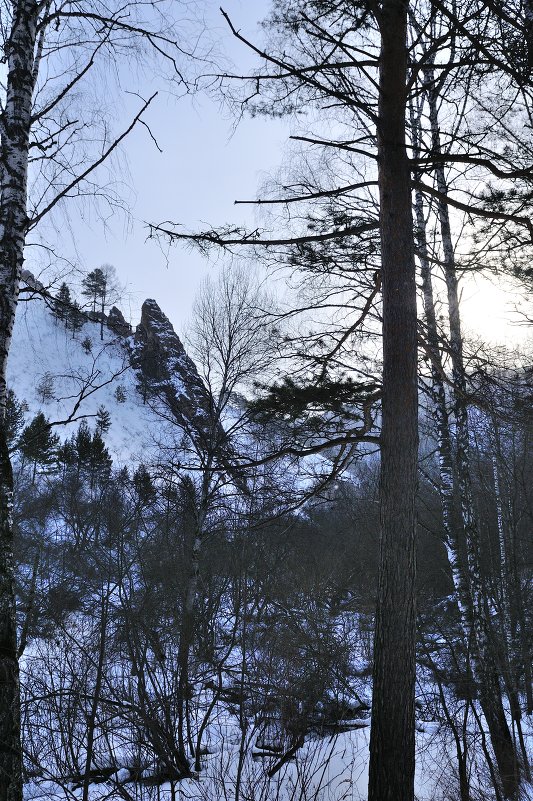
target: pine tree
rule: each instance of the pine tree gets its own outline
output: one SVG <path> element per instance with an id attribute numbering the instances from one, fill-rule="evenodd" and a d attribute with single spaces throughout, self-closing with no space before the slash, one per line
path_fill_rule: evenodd
<path id="1" fill-rule="evenodd" d="M 7 443 L 10 450 L 13 448 L 24 426 L 25 418 L 25 413 L 29 410 L 26 401 L 18 401 L 13 389 L 9 389 L 7 394 L 6 403 L 5 422 Z"/>
<path id="2" fill-rule="evenodd" d="M 113 302 L 112 297 L 117 298 L 120 290 L 116 275 L 115 268 L 109 264 L 105 264 L 100 267 L 90 272 L 82 282 L 83 288 L 82 292 L 88 298 L 94 314 L 98 310 L 98 318 L 100 322 L 100 338 L 103 340 L 104 325 L 106 308 Z"/>
<path id="3" fill-rule="evenodd" d="M 154 500 L 156 492 L 151 476 L 145 465 L 141 463 L 135 472 L 133 478 L 133 484 L 140 503 L 144 505 Z"/>
<path id="4" fill-rule="evenodd" d="M 91 483 L 91 488 L 97 479 L 108 478 L 112 465 L 112 459 L 99 430 L 96 430 L 93 434 L 91 440 L 89 460 L 89 468 Z"/>
<path id="5" fill-rule="evenodd" d="M 68 469 L 76 464 L 76 450 L 74 445 L 73 438 L 71 438 L 62 444 L 58 450 L 58 460 L 61 465 Z"/>
<path id="6" fill-rule="evenodd" d="M 102 404 L 97 411 L 96 430 L 101 434 L 105 434 L 109 429 L 111 425 L 111 418 L 110 414 Z"/>
<path id="7" fill-rule="evenodd" d="M 66 326 L 72 330 L 73 338 L 77 331 L 78 331 L 82 328 L 86 318 L 79 304 L 75 300 L 71 305 L 68 312 L 68 316 L 66 320 Z"/>
<path id="8" fill-rule="evenodd" d="M 90 485 L 92 489 L 96 479 L 107 477 L 111 469 L 112 459 L 102 437 L 99 427 L 92 433 L 85 419 L 80 425 L 77 432 L 61 447 L 59 456 L 62 463 L 69 469 L 74 469 L 78 474 L 83 473 L 90 476 Z M 104 408 L 100 407 L 104 413 L 108 414 Z"/>
<path id="9" fill-rule="evenodd" d="M 125 390 L 123 386 L 119 385 L 116 389 L 114 393 L 114 397 L 118 404 L 119 403 L 124 403 L 126 400 L 126 394 Z"/>
<path id="10" fill-rule="evenodd" d="M 105 274 L 101 268 L 97 268 L 91 272 L 82 280 L 82 294 L 89 299 L 92 306 L 92 311 L 96 312 L 97 305 L 106 294 L 106 285 L 107 283 Z"/>
<path id="11" fill-rule="evenodd" d="M 65 327 L 67 327 L 70 310 L 72 303 L 72 299 L 69 287 L 66 283 L 62 283 L 54 301 L 53 308 L 53 313 L 56 318 L 57 319 L 65 322 Z"/>
<path id="12" fill-rule="evenodd" d="M 88 463 L 91 453 L 91 435 L 89 427 L 85 420 L 81 422 L 77 432 L 73 439 L 74 452 L 78 471 L 79 471 L 84 463 Z"/>
<path id="13" fill-rule="evenodd" d="M 39 412 L 31 422 L 23 431 L 19 440 L 18 446 L 23 458 L 33 464 L 33 472 L 32 481 L 34 481 L 38 465 L 49 472 L 57 465 L 58 459 L 58 454 L 59 438 L 57 434 L 52 434 L 49 422 L 41 411 Z"/>

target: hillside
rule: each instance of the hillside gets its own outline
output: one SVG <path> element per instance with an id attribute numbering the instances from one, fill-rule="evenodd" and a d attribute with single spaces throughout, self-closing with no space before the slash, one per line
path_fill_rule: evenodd
<path id="1" fill-rule="evenodd" d="M 241 457 L 261 453 L 278 434 L 278 419 L 231 440 L 206 385 L 156 300 L 143 303 L 140 323 L 132 332 L 116 308 L 105 319 L 85 314 L 74 333 L 54 311 L 54 298 L 44 294 L 20 305 L 11 352 L 9 386 L 27 405 L 25 425 L 42 410 L 58 436 L 49 459 L 34 463 L 14 445 L 18 608 L 26 798 L 74 801 L 182 801 L 364 801 L 367 793 L 374 605 L 378 562 L 377 466 L 375 457 L 357 462 L 345 476 L 299 506 L 326 457 L 280 459 L 250 467 L 244 480 L 235 467 Z M 460 797 L 458 764 L 467 766 L 471 799 L 493 799 L 491 754 L 480 734 L 487 727 L 469 673 L 470 651 L 460 624 L 444 547 L 432 449 L 423 444 L 418 539 L 419 650 L 416 707 L 417 743 L 417 801 L 449 801 Z M 500 574 L 500 563 L 491 561 L 500 529 L 489 477 L 493 462 L 481 452 L 475 483 L 476 502 L 485 510 L 483 534 L 484 579 L 488 584 Z M 514 719 L 525 752 L 531 749 L 532 734 L 527 709 L 527 686 L 520 679 L 517 702 L 525 715 Z M 518 425 L 501 440 L 520 466 L 530 459 Z M 526 543 L 528 487 L 524 486 L 516 532 Z M 526 599 L 528 575 L 525 546 L 519 563 Z M 104 406 L 110 423 L 99 430 L 97 414 Z M 239 409 L 230 407 L 225 418 L 234 423 Z M 521 609 L 525 627 L 532 607 Z"/>
<path id="2" fill-rule="evenodd" d="M 66 439 L 78 428 L 81 418 L 93 423 L 99 407 L 103 406 L 110 413 L 111 425 L 105 439 L 117 467 L 150 460 L 168 424 L 153 410 L 151 402 L 156 391 L 173 393 L 176 423 L 192 419 L 206 408 L 206 391 L 194 365 L 187 355 L 179 338 L 155 301 L 149 300 L 143 305 L 141 321 L 135 332 L 130 333 L 118 310 L 114 309 L 102 329 L 98 320 L 85 319 L 79 330 L 73 332 L 52 314 L 53 298 L 36 295 L 29 300 L 21 303 L 15 325 L 8 374 L 8 385 L 20 400 L 27 403 L 29 420 L 41 409 L 61 438 Z"/>

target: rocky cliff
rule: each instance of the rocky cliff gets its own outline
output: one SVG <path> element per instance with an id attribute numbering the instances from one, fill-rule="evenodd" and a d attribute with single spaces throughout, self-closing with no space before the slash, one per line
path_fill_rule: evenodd
<path id="1" fill-rule="evenodd" d="M 167 419 L 171 417 L 193 442 L 194 447 L 205 451 L 218 450 L 225 445 L 226 435 L 218 420 L 214 404 L 193 360 L 188 355 L 172 325 L 155 300 L 149 299 L 143 303 L 140 322 L 130 343 L 131 351 L 131 363 L 138 376 L 138 386 L 144 403 L 150 403 L 164 414 Z"/>

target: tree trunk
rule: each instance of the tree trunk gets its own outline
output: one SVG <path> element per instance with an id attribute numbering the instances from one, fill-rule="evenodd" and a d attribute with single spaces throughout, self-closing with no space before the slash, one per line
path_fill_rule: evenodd
<path id="1" fill-rule="evenodd" d="M 13 20 L 7 47 L 8 69 L 6 103 L 1 122 L 1 129 L 0 268 L 0 421 L 0 580 L 0 801 L 22 801 L 22 766 L 20 736 L 20 706 L 17 652 L 12 519 L 13 481 L 4 423 L 6 396 L 6 380 L 7 362 L 17 304 L 27 223 L 27 174 L 29 141 L 34 83 L 33 69 L 38 7 L 36 0 L 21 0 L 13 4 Z"/>
<path id="2" fill-rule="evenodd" d="M 200 552 L 202 540 L 201 532 L 197 529 L 195 532 L 190 561 L 189 577 L 185 595 L 180 632 L 178 655 L 179 680 L 178 685 L 178 745 L 182 758 L 186 760 L 185 736 L 187 712 L 187 700 L 189 692 L 189 660 L 193 639 L 196 614 L 196 601 L 198 589 Z"/>
<path id="3" fill-rule="evenodd" d="M 473 495 L 470 471 L 469 448 L 470 443 L 465 374 L 457 276 L 450 220 L 446 198 L 448 190 L 443 164 L 436 164 L 435 169 L 436 182 L 440 195 L 437 206 L 444 256 L 445 277 L 447 292 L 450 335 L 450 348 L 454 389 L 454 414 L 456 426 L 456 459 L 458 486 L 461 502 L 462 520 L 467 552 L 469 594 L 471 599 L 471 622 L 474 639 L 471 657 L 474 676 L 478 686 L 479 698 L 488 727 L 501 781 L 503 793 L 506 798 L 517 797 L 520 778 L 517 757 L 503 707 L 501 690 L 494 650 L 491 644 L 491 629 L 481 577 L 479 532 L 474 510 Z M 438 124 L 436 91 L 430 86 L 427 92 L 432 139 L 432 152 L 438 154 L 442 153 Z"/>
<path id="4" fill-rule="evenodd" d="M 460 525 L 456 508 L 455 479 L 453 465 L 453 452 L 444 379 L 444 372 L 439 345 L 440 341 L 436 316 L 431 266 L 428 249 L 423 195 L 419 189 L 415 193 L 415 228 L 422 283 L 423 306 L 426 325 L 426 333 L 431 365 L 431 388 L 437 438 L 440 483 L 439 487 L 444 535 L 444 542 L 465 635 L 468 641 L 469 622 L 471 605 L 467 579 L 460 555 L 460 543 L 459 539 Z M 413 155 L 415 159 L 420 156 L 420 123 L 411 105 L 411 123 L 413 143 Z M 421 174 L 416 171 L 414 177 L 416 182 L 420 182 Z M 426 79 L 432 82 L 433 75 L 426 72 Z"/>
<path id="5" fill-rule="evenodd" d="M 533 4 L 532 0 L 524 0 L 524 25 L 527 55 L 527 59 L 528 77 L 530 77 L 533 67 Z"/>
<path id="6" fill-rule="evenodd" d="M 95 683 L 90 711 L 87 720 L 87 740 L 85 766 L 83 778 L 82 793 L 82 801 L 88 801 L 89 797 L 89 790 L 91 779 L 91 771 L 93 759 L 97 716 L 101 693 L 104 671 L 104 665 L 106 654 L 106 639 L 108 619 L 110 586 L 107 586 L 105 593 L 102 591 L 100 618 L 98 653 L 96 667 Z"/>
<path id="7" fill-rule="evenodd" d="M 15 605 L 12 517 L 13 482 L 11 466 L 4 434 L 0 442 L 0 623 L 0 801 L 22 801 L 22 768 L 20 734 L 20 715 L 19 674 L 17 654 L 16 613 Z"/>
<path id="8" fill-rule="evenodd" d="M 409 164 L 405 144 L 407 53 L 406 45 L 408 4 L 403 0 L 384 0 L 379 15 L 381 38 L 379 89 L 378 151 L 383 302 L 383 382 L 380 498 L 381 531 L 379 579 L 374 654 L 372 720 L 370 743 L 369 801 L 412 801 L 414 796 L 415 742 L 415 711 L 414 707 L 416 652 L 415 579 L 415 503 L 417 484 L 418 429 L 417 371 L 417 311 Z"/>

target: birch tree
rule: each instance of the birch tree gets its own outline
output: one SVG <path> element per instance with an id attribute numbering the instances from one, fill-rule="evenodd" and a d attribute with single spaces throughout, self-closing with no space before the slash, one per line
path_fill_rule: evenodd
<path id="1" fill-rule="evenodd" d="M 96 130 L 93 124 L 96 117 L 82 104 L 73 115 L 75 100 L 89 84 L 99 59 L 113 59 L 134 53 L 158 55 L 172 67 L 174 80 L 181 81 L 178 65 L 180 50 L 173 28 L 170 7 L 157 2 L 147 4 L 136 2 L 106 4 L 95 0 L 74 4 L 32 0 L 1 3 L 1 30 L 6 68 L 6 78 L 2 90 L 0 126 L 1 144 L 0 175 L 0 415 L 4 416 L 6 397 L 6 371 L 28 233 L 54 210 L 73 197 L 94 193 L 99 181 L 99 170 L 110 158 L 130 131 L 140 122 L 143 114 L 154 98 L 143 100 L 124 129 L 111 138 L 104 123 Z M 0 684 L 0 800 L 11 801 L 21 798 L 22 790 L 15 610 L 13 583 L 14 562 L 11 519 L 13 484 L 5 431 L 3 426 L 0 430 L 0 671 L 3 678 Z M 119 203 L 116 196 L 109 198 L 111 203 Z"/>
<path id="2" fill-rule="evenodd" d="M 526 92 L 521 103 L 517 103 L 514 86 L 521 80 L 517 65 L 487 55 L 483 34 L 465 35 L 459 9 L 456 16 L 446 15 L 432 20 L 432 34 L 425 43 L 421 26 L 413 19 L 413 27 L 425 54 L 421 77 L 420 104 L 427 103 L 427 140 L 424 144 L 420 115 L 412 114 L 414 176 L 418 247 L 424 297 L 426 349 L 430 359 L 437 427 L 441 482 L 440 487 L 446 546 L 464 631 L 472 644 L 471 665 L 495 756 L 504 797 L 516 797 L 520 780 L 520 764 L 505 715 L 502 697 L 505 687 L 510 694 L 511 715 L 519 735 L 521 730 L 519 704 L 509 681 L 501 682 L 499 676 L 509 674 L 500 658 L 481 570 L 480 522 L 475 508 L 472 478 L 469 402 L 475 391 L 469 380 L 461 317 L 457 250 L 451 213 L 466 213 L 467 205 L 457 197 L 462 190 L 469 199 L 468 220 L 476 220 L 475 242 L 494 268 L 521 257 L 530 239 L 527 219 L 523 216 L 524 196 L 516 186 L 509 197 L 520 198 L 519 204 L 494 204 L 493 197 L 501 192 L 491 185 L 494 175 L 504 183 L 526 181 L 532 158 L 528 147 L 516 148 L 520 136 L 503 120 L 501 134 L 495 108 L 499 104 L 498 115 L 527 113 L 530 101 Z M 465 93 L 465 111 L 454 114 L 451 132 L 441 121 L 451 88 L 441 63 L 436 70 L 434 43 L 450 25 L 453 45 L 448 60 L 465 64 L 460 87 L 479 81 L 479 71 L 487 84 L 483 94 Z M 431 277 L 431 260 L 442 270 L 446 290 L 447 334 L 438 331 Z M 472 128 L 470 104 L 477 105 L 496 121 L 489 137 L 483 125 Z M 437 244 L 430 257 L 424 209 L 427 202 Z M 482 168 L 487 189 L 480 193 L 470 191 L 469 172 L 479 180 Z M 480 255 L 475 250 L 467 257 L 470 268 L 479 269 Z M 494 144 L 500 134 L 509 145 L 503 154 Z M 453 406 L 449 421 L 445 383 L 449 385 Z M 501 93 L 495 100 L 492 83 L 497 80 Z M 460 554 L 464 547 L 468 563 L 463 566 Z M 453 498 L 461 498 L 458 515 Z M 464 226 L 464 218 L 458 217 L 457 230 Z M 484 20 L 488 31 L 495 20 Z M 480 226 L 484 216 L 492 221 Z M 447 358 L 441 358 L 441 343 Z M 465 164 L 461 171 L 452 165 Z M 527 759 L 523 767 L 528 776 Z M 479 195 L 490 201 L 483 204 Z M 451 375 L 446 376 L 448 361 Z"/>
<path id="3" fill-rule="evenodd" d="M 481 219 L 491 230 L 469 256 L 469 263 L 512 257 L 513 245 L 527 246 L 532 234 L 527 190 L 509 193 L 507 207 L 502 202 L 503 190 L 493 182 L 530 181 L 531 161 L 528 148 L 520 150 L 520 136 L 511 131 L 511 149 L 501 148 L 492 140 L 493 125 L 508 133 L 504 115 L 512 110 L 512 98 L 523 92 L 524 121 L 530 107 L 526 82 L 524 21 L 516 9 L 509 9 L 509 20 L 483 4 L 401 3 L 382 3 L 276 2 L 270 21 L 272 37 L 267 48 L 250 41 L 226 15 L 232 34 L 262 60 L 263 67 L 250 77 L 252 89 L 240 100 L 256 113 L 291 113 L 311 105 L 318 113 L 314 129 L 293 138 L 325 153 L 337 152 L 342 166 L 332 179 L 317 168 L 313 181 L 285 180 L 285 192 L 258 200 L 287 208 L 285 236 L 265 230 L 244 231 L 232 226 L 187 235 L 166 224 L 153 229 L 173 241 L 186 240 L 204 247 L 263 249 L 303 269 L 308 248 L 334 241 L 354 250 L 354 262 L 360 265 L 359 244 L 369 230 L 379 230 L 380 240 L 378 255 L 382 293 L 383 342 L 381 455 L 382 461 L 382 564 L 377 617 L 373 728 L 371 742 L 370 799 L 412 798 L 413 742 L 412 692 L 414 677 L 414 500 L 417 482 L 412 460 L 416 450 L 416 328 L 411 187 L 417 191 L 416 212 L 419 223 L 424 201 L 430 206 L 443 253 L 422 253 L 426 310 L 433 306 L 427 272 L 431 259 L 444 264 L 448 306 L 456 439 L 450 442 L 445 404 L 438 411 L 442 443 L 448 437 L 442 465 L 448 519 L 452 516 L 453 460 L 461 465 L 462 526 L 469 542 L 469 571 L 460 576 L 451 518 L 447 524 L 449 552 L 464 610 L 476 611 L 476 637 L 483 653 L 489 653 L 479 576 L 477 535 L 468 469 L 468 419 L 457 274 L 450 209 L 463 226 L 476 219 L 474 240 L 477 245 Z M 511 797 L 517 790 L 517 767 L 501 703 L 488 699 L 498 688 L 486 665 L 483 690 L 504 793 Z M 438 119 L 430 120 L 426 138 L 417 146 L 406 138 L 406 101 L 432 89 L 437 82 L 450 94 L 445 125 Z M 294 209 L 312 208 L 328 198 L 329 209 L 298 216 Z M 429 349 L 435 356 L 440 336 L 432 320 Z M 316 252 L 326 272 L 331 265 L 326 252 Z M 339 344 L 350 343 L 350 320 Z M 343 213 L 335 214 L 339 198 L 346 202 Z M 422 90 L 416 80 L 425 75 L 428 81 Z M 434 64 L 434 79 L 425 71 Z M 375 202 L 379 202 L 379 221 L 375 215 Z"/>

